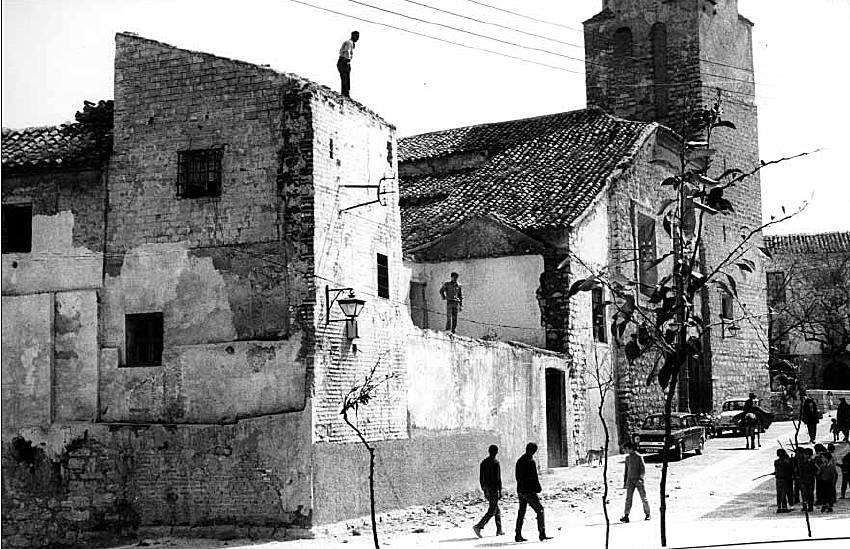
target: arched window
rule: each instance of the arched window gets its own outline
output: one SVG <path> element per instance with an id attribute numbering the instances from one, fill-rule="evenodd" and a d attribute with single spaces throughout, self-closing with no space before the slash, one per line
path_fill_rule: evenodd
<path id="1" fill-rule="evenodd" d="M 669 111 L 668 96 L 667 49 L 667 33 L 665 24 L 661 23 L 655 23 L 651 29 L 652 52 L 653 62 L 654 99 L 655 105 L 656 117 L 666 117 Z"/>
<path id="2" fill-rule="evenodd" d="M 632 56 L 632 31 L 627 27 L 622 27 L 615 31 L 613 43 L 614 49 L 614 54 L 618 59 L 618 60 Z"/>

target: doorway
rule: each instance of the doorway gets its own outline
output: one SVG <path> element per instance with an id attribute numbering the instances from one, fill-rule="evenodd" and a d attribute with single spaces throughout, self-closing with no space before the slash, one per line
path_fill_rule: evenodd
<path id="1" fill-rule="evenodd" d="M 563 467 L 568 465 L 565 429 L 566 425 L 566 410 L 565 373 L 557 369 L 547 368 L 545 372 L 546 396 L 546 412 L 548 459 L 549 467 Z"/>

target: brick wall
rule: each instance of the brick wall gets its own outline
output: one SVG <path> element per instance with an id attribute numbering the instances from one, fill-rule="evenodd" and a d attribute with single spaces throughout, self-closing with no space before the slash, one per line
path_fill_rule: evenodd
<path id="1" fill-rule="evenodd" d="M 360 382 L 378 360 L 377 376 L 394 375 L 354 419 L 367 437 L 374 440 L 403 438 L 407 436 L 405 393 L 404 344 L 410 317 L 404 304 L 409 290 L 401 285 L 402 271 L 400 220 L 397 190 L 396 129 L 363 107 L 330 92 L 316 94 L 311 104 L 314 134 L 313 139 L 315 276 L 317 285 L 315 314 L 316 346 L 314 389 L 314 442 L 343 442 L 357 440 L 354 432 L 343 422 L 340 412 L 344 394 L 356 383 Z M 336 288 L 351 287 L 366 303 L 358 319 L 359 338 L 352 343 L 343 336 L 343 322 L 326 323 L 325 286 Z M 388 257 L 389 298 L 377 296 L 377 257 L 379 253 Z M 348 207 L 377 199 L 377 189 L 347 188 L 342 185 L 376 185 L 381 183 L 394 193 L 384 195 L 385 205 L 375 203 L 344 211 Z M 345 318 L 335 303 L 331 310 L 331 319 Z"/>

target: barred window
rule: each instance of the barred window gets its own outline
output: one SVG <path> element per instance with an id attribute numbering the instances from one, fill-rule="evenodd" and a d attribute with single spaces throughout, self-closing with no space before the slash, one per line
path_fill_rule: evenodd
<path id="1" fill-rule="evenodd" d="M 152 313 L 132 314 L 125 315 L 126 366 L 161 366 L 163 343 L 163 315 L 161 311 Z"/>
<path id="2" fill-rule="evenodd" d="M 733 299 L 731 295 L 725 294 L 721 294 L 721 310 L 720 315 L 722 319 L 727 320 L 731 320 L 734 318 L 734 314 Z"/>
<path id="3" fill-rule="evenodd" d="M 32 240 L 32 204 L 28 203 L 24 204 L 2 204 L 2 253 L 30 253 Z"/>
<path id="4" fill-rule="evenodd" d="M 200 150 L 178 151 L 178 160 L 177 195 L 181 198 L 216 197 L 221 195 L 222 181 L 222 174 L 221 165 L 223 153 L 222 149 L 206 149 Z"/>
<path id="5" fill-rule="evenodd" d="M 657 266 L 655 263 L 657 257 L 656 244 L 656 219 L 636 211 L 635 219 L 637 227 L 637 244 L 639 263 L 639 279 L 641 292 L 648 295 L 652 293 L 658 281 Z"/>

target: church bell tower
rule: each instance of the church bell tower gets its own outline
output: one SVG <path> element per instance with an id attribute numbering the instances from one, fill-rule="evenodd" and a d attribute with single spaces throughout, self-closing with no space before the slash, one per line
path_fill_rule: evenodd
<path id="1" fill-rule="evenodd" d="M 686 116 L 694 108 L 711 105 L 720 97 L 725 117 L 737 126 L 737 131 L 716 131 L 711 138 L 715 150 L 710 175 L 734 167 L 747 171 L 759 164 L 752 44 L 752 22 L 738 13 L 737 0 L 604 0 L 601 13 L 584 22 L 586 58 L 586 89 L 588 106 L 597 106 L 615 116 L 633 120 L 658 122 L 678 133 Z M 715 409 L 725 398 L 755 392 L 765 401 L 769 395 L 768 358 L 766 328 L 765 275 L 756 249 L 763 244 L 759 234 L 747 256 L 758 265 L 754 273 L 743 273 L 733 266 L 726 270 L 737 278 L 738 297 L 732 305 L 734 318 L 746 318 L 729 330 L 724 325 L 710 330 L 703 341 L 707 358 L 690 373 L 686 407 L 695 412 Z M 705 265 L 717 265 L 741 241 L 739 235 L 762 224 L 760 182 L 757 174 L 725 194 L 735 207 L 735 213 L 710 217 L 704 236 Z M 731 306 L 714 290 L 708 292 L 704 310 L 712 324 L 719 321 L 721 312 Z"/>

